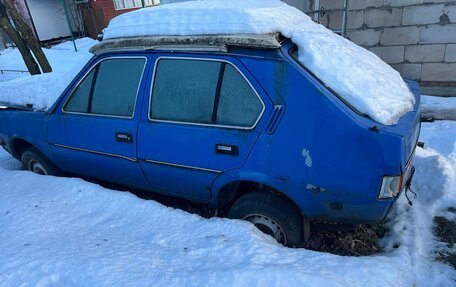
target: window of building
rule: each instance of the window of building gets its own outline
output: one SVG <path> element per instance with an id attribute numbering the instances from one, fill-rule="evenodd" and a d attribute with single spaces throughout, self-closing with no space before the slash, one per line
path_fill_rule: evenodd
<path id="1" fill-rule="evenodd" d="M 159 5 L 160 4 L 160 0 L 112 0 L 114 1 L 114 5 L 116 10 L 126 9 L 139 8 L 143 7 L 144 3 L 144 7 L 151 6 Z"/>

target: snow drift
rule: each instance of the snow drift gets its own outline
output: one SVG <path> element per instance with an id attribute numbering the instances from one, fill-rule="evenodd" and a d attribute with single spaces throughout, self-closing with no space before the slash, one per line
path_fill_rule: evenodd
<path id="1" fill-rule="evenodd" d="M 403 194 L 394 208 L 389 225 L 391 232 L 384 240 L 385 252 L 366 257 L 344 257 L 307 250 L 282 247 L 247 222 L 217 218 L 207 219 L 178 210 L 166 207 L 152 200 L 142 200 L 129 193 L 109 190 L 79 179 L 47 177 L 17 170 L 20 164 L 0 149 L 0 286 L 238 286 L 361 286 L 403 287 L 454 286 L 456 270 L 435 261 L 433 250 L 440 245 L 432 235 L 432 217 L 456 203 L 456 122 L 451 122 L 423 123 L 422 139 L 426 142 L 426 149 L 418 148 L 415 161 L 417 170 L 412 187 L 419 194 L 412 207 L 408 206 Z"/>
<path id="2" fill-rule="evenodd" d="M 302 12 L 278 0 L 203 0 L 178 3 L 147 8 L 123 14 L 113 19 L 105 31 L 105 39 L 154 35 L 197 35 L 220 34 L 259 34 L 279 32 L 293 41 L 298 47 L 299 61 L 309 69 L 327 85 L 354 107 L 379 122 L 387 125 L 396 123 L 400 117 L 407 112 L 413 110 L 414 98 L 407 85 L 398 73 L 374 54 L 329 30 L 323 26 L 315 23 Z"/>
<path id="3" fill-rule="evenodd" d="M 55 46 L 50 49 L 43 49 L 53 69 L 53 72 L 32 76 L 29 75 L 3 82 L 0 80 L 0 104 L 19 105 L 19 106 L 32 105 L 34 110 L 45 110 L 51 107 L 74 78 L 94 55 L 87 51 L 98 41 L 88 38 L 83 38 L 76 41 L 78 52 L 75 52 L 71 41 L 65 42 Z M 0 55 L 0 59 L 1 67 L 5 69 L 13 69 L 26 70 L 23 60 L 18 50 L 10 49 Z"/>

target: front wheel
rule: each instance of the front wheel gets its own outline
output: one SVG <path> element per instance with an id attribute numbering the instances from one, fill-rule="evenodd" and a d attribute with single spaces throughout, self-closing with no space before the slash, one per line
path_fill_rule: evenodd
<path id="1" fill-rule="evenodd" d="M 57 167 L 54 166 L 50 160 L 37 149 L 33 147 L 29 147 L 22 155 L 21 161 L 24 169 L 28 170 L 40 175 L 52 175 L 57 176 L 61 174 Z"/>
<path id="2" fill-rule="evenodd" d="M 273 237 L 279 243 L 285 246 L 294 247 L 299 247 L 303 246 L 310 233 L 308 221 L 299 213 L 293 205 L 284 199 L 278 196 L 268 192 L 264 192 L 254 191 L 246 194 L 240 197 L 229 210 L 228 217 L 234 219 L 241 219 L 249 221 L 257 227 L 260 231 Z"/>

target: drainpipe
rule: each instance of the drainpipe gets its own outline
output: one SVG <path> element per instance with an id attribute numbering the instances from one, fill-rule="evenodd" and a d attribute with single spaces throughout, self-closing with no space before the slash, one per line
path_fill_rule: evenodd
<path id="1" fill-rule="evenodd" d="M 67 7 L 65 1 L 66 0 L 62 0 L 62 5 L 64 9 L 65 14 L 67 22 L 71 37 L 75 51 L 76 52 L 77 52 L 77 48 L 76 46 L 74 37 L 73 32 L 70 21 L 68 14 Z"/>
<path id="2" fill-rule="evenodd" d="M 344 0 L 343 5 L 344 5 L 343 10 L 342 28 L 341 31 L 342 29 L 341 33 L 342 37 L 347 38 L 347 29 L 348 11 L 348 0 Z"/>
<path id="3" fill-rule="evenodd" d="M 318 22 L 319 18 L 320 4 L 320 0 L 315 0 L 314 7 L 314 11 L 318 11 L 316 12 L 314 12 L 313 19 L 316 22 Z"/>

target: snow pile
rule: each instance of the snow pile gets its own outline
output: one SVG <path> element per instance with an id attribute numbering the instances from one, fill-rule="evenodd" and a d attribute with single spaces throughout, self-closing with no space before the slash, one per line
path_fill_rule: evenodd
<path id="1" fill-rule="evenodd" d="M 98 41 L 86 38 L 76 40 L 78 52 L 74 51 L 73 43 L 69 41 L 55 46 L 50 49 L 43 49 L 53 69 L 52 73 L 36 75 L 31 77 L 28 73 L 24 74 L 13 74 L 20 78 L 12 79 L 8 78 L 3 81 L 0 77 L 0 104 L 24 105 L 33 104 L 33 108 L 37 110 L 43 110 L 51 107 L 72 80 L 93 55 L 87 51 Z M 27 70 L 18 49 L 10 49 L 0 55 L 0 69 Z"/>
<path id="2" fill-rule="evenodd" d="M 431 118 L 439 120 L 456 120 L 456 97 L 449 97 L 427 96 L 422 95 L 421 98 L 421 117 Z"/>
<path id="3" fill-rule="evenodd" d="M 453 110 L 456 114 L 456 97 L 448 97 L 428 96 L 422 95 L 421 98 L 421 105 L 422 109 L 431 110 Z"/>
<path id="4" fill-rule="evenodd" d="M 92 46 L 98 43 L 98 41 L 88 37 L 83 37 L 85 38 L 76 39 L 75 41 L 76 47 L 78 51 L 83 51 L 87 52 Z M 51 47 L 52 50 L 59 50 L 74 51 L 74 46 L 73 41 L 66 41 Z"/>
<path id="5" fill-rule="evenodd" d="M 215 218 L 207 219 L 136 197 L 129 193 L 109 190 L 79 179 L 46 177 L 19 170 L 19 163 L 0 149 L 0 286 L 7 286 L 254 286 L 363 286 L 402 287 L 454 286 L 456 271 L 434 260 L 433 250 L 438 244 L 432 235 L 432 218 L 443 209 L 456 204 L 456 122 L 423 123 L 422 139 L 426 142 L 426 148 L 417 150 L 415 165 L 417 169 L 412 188 L 420 195 L 411 208 L 404 198 L 400 198 L 391 215 L 390 227 L 392 232 L 385 240 L 386 252 L 366 257 L 344 257 L 301 249 L 289 249 L 278 245 L 247 222 Z"/>
<path id="6" fill-rule="evenodd" d="M 82 38 L 75 41 L 79 53 L 75 53 L 72 41 L 67 41 L 54 46 L 49 49 L 43 47 L 43 51 L 47 57 L 54 71 L 60 72 L 61 71 L 65 71 L 76 63 L 80 62 L 81 57 L 84 57 L 84 54 L 88 54 L 89 48 L 99 42 L 90 38 Z M 27 71 L 27 69 L 21 55 L 17 49 L 10 48 L 0 52 L 0 69 L 7 70 L 18 70 Z M 8 73 L 2 75 L 0 73 L 0 82 L 2 81 L 2 77 Z M 28 72 L 26 75 L 29 76 Z"/>
<path id="7" fill-rule="evenodd" d="M 55 71 L 51 73 L 36 75 L 31 77 L 21 78 L 3 82 L 0 82 L 0 104 L 9 104 L 23 106 L 32 104 L 34 110 L 44 110 L 50 108 L 55 102 L 69 84 L 89 60 L 91 59 L 92 55 L 86 55 L 83 57 L 79 58 L 79 62 L 74 64 L 74 66 L 67 71 Z"/>
<path id="8" fill-rule="evenodd" d="M 414 98 L 408 87 L 398 72 L 393 69 L 374 54 L 337 35 L 323 26 L 315 23 L 307 16 L 300 11 L 278 0 L 206 0 L 185 2 L 147 8 L 123 14 L 113 19 L 105 31 L 104 39 L 152 35 L 194 35 L 217 34 L 258 34 L 278 32 L 291 39 L 298 47 L 299 61 L 309 69 L 319 78 L 354 107 L 379 122 L 385 124 L 394 124 L 406 112 L 413 110 Z"/>

